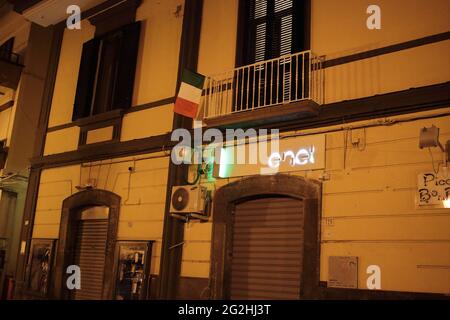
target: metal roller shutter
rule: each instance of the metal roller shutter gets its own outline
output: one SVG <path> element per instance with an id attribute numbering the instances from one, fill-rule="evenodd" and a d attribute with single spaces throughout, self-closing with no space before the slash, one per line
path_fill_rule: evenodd
<path id="1" fill-rule="evenodd" d="M 302 268 L 304 229 L 303 201 L 289 198 L 274 197 L 248 201 L 237 205 L 234 212 L 230 294 L 230 299 L 298 299 L 300 295 L 300 284 Z"/>
<path id="2" fill-rule="evenodd" d="M 79 266 L 81 270 L 81 290 L 74 290 L 74 294 L 73 298 L 76 300 L 98 300 L 102 299 L 105 263 L 105 254 L 108 231 L 108 220 L 104 219 L 100 220 L 80 220 L 78 224 L 75 253 L 74 264 Z"/>

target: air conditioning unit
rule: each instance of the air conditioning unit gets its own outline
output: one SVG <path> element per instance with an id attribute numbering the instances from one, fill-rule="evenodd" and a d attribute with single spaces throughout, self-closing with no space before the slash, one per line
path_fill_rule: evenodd
<path id="1" fill-rule="evenodd" d="M 179 215 L 198 214 L 205 214 L 206 204 L 208 196 L 207 188 L 195 185 L 188 185 L 186 186 L 175 186 L 172 188 L 171 207 L 171 213 Z"/>

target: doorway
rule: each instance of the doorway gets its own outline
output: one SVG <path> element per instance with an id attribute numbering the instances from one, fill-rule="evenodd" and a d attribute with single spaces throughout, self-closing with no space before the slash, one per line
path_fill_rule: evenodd
<path id="1" fill-rule="evenodd" d="M 0 300 L 5 299 L 9 296 L 8 292 L 11 288 L 8 287 L 9 282 L 7 280 L 8 278 L 12 278 L 13 276 L 15 265 L 15 260 L 13 248 L 15 224 L 17 223 L 15 217 L 16 212 L 17 194 L 15 193 L 4 190 L 0 190 Z"/>
<path id="2" fill-rule="evenodd" d="M 57 299 L 93 300 L 108 300 L 113 298 L 115 255 L 120 204 L 120 197 L 114 193 L 104 190 L 89 189 L 74 194 L 64 200 L 61 217 L 59 238 L 56 258 L 55 275 L 53 283 L 53 296 Z M 71 274 L 65 273 L 69 265 L 75 265 L 80 267 L 81 277 L 81 289 L 70 290 L 67 286 L 67 279 Z"/>
<path id="3" fill-rule="evenodd" d="M 81 281 L 81 289 L 72 291 L 71 298 L 75 300 L 101 300 L 103 295 L 103 284 L 104 280 L 106 244 L 108 236 L 108 222 L 109 208 L 104 206 L 96 206 L 85 209 L 80 212 L 79 219 L 76 223 L 76 227 L 73 264 L 79 266 L 82 274 Z"/>
<path id="4" fill-rule="evenodd" d="M 213 240 L 211 250 L 211 299 L 313 299 L 318 296 L 319 287 L 320 231 L 320 204 L 321 186 L 320 182 L 284 174 L 252 176 L 226 185 L 217 190 L 215 195 L 213 217 Z"/>
<path id="5" fill-rule="evenodd" d="M 243 202 L 236 205 L 233 215 L 233 245 L 232 250 L 229 298 L 233 300 L 257 299 L 297 299 L 300 295 L 300 290 L 303 255 L 303 233 L 304 225 L 303 204 L 302 200 L 295 199 L 288 197 L 272 196 L 274 197 L 263 197 Z"/>

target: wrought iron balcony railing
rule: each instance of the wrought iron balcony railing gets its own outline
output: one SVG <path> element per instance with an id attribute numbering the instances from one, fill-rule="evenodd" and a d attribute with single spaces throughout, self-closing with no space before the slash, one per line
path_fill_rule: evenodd
<path id="1" fill-rule="evenodd" d="M 206 88 L 203 103 L 205 120 L 211 119 L 243 112 L 250 112 L 267 107 L 280 108 L 284 105 L 296 102 L 309 100 L 319 105 L 323 104 L 323 82 L 324 78 L 322 66 L 322 58 L 315 55 L 310 51 L 305 51 L 237 68 L 231 71 L 208 77 L 206 81 Z"/>

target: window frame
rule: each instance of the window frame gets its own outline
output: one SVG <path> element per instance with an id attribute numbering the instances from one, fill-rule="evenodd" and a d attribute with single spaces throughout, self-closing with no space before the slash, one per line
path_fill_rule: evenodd
<path id="1" fill-rule="evenodd" d="M 97 117 L 103 114 L 111 113 L 115 110 L 122 110 L 131 107 L 137 68 L 137 61 L 139 53 L 141 28 L 141 21 L 135 21 L 98 36 L 84 43 L 82 51 L 72 116 L 72 121 L 77 121 Z M 108 53 L 113 56 L 109 62 L 104 50 L 105 43 L 113 49 Z M 109 71 L 112 72 L 112 76 L 107 76 Z M 102 94 L 100 100 L 98 100 L 98 94 Z M 108 83 L 105 86 L 105 79 Z"/>
<path id="2" fill-rule="evenodd" d="M 2 170 L 5 168 L 8 155 L 8 148 L 6 145 L 6 140 L 0 140 L 0 170 Z"/>
<path id="3" fill-rule="evenodd" d="M 120 50 L 123 39 L 123 34 L 121 34 L 121 29 L 118 29 L 96 38 L 98 42 L 97 61 L 93 87 L 92 96 L 89 108 L 89 117 L 97 115 L 111 111 L 115 109 L 114 104 L 115 90 L 117 83 L 118 66 L 120 62 Z M 109 88 L 105 89 L 108 91 L 106 95 L 110 102 L 101 100 L 97 102 L 98 94 L 100 90 L 99 87 L 103 83 L 98 79 L 105 76 L 105 72 L 101 72 L 106 63 L 107 57 L 104 56 L 105 52 L 104 46 L 106 41 L 110 41 L 118 36 L 118 46 L 114 50 L 114 54 L 115 56 L 113 60 L 114 66 L 114 77 L 106 77 L 109 80 L 108 83 Z M 104 105 L 105 110 L 101 111 Z"/>
<path id="4" fill-rule="evenodd" d="M 250 21 L 250 10 L 255 2 L 257 0 L 239 0 L 238 17 L 237 36 L 235 64 L 236 68 L 254 63 L 251 57 L 254 57 L 255 38 L 251 34 L 253 25 Z M 292 53 L 310 50 L 311 16 L 311 0 L 293 0 L 294 4 L 292 9 L 293 25 Z M 270 32 L 266 32 L 266 43 L 272 43 L 270 39 Z M 268 49 L 266 44 L 264 60 L 268 60 Z M 269 3 L 274 3 L 274 0 L 268 0 L 268 5 L 267 12 L 269 13 L 270 8 Z M 262 21 L 263 18 L 259 18 L 254 21 Z M 268 18 L 269 23 L 273 24 L 270 18 Z M 269 25 L 266 29 L 267 30 L 271 29 Z M 256 27 L 257 24 L 253 22 Z M 273 13 L 275 10 L 273 7 Z"/>

